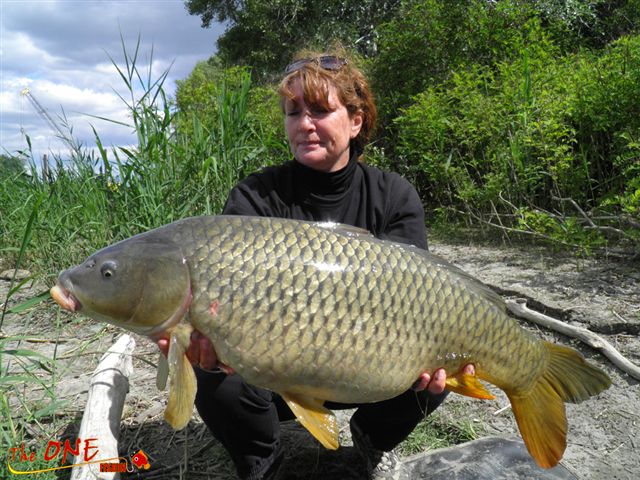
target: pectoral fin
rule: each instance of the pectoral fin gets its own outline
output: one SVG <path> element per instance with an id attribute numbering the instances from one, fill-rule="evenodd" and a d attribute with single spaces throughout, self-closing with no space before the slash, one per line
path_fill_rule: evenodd
<path id="1" fill-rule="evenodd" d="M 281 395 L 301 423 L 326 449 L 336 450 L 339 446 L 337 421 L 333 413 L 329 410 L 322 406 L 324 401 L 302 395 L 296 394 L 283 393 Z"/>
<path id="2" fill-rule="evenodd" d="M 160 390 L 165 390 L 169 371 L 169 368 L 167 358 L 161 353 L 159 353 L 157 365 L 156 383 L 156 387 Z"/>
<path id="3" fill-rule="evenodd" d="M 164 416 L 168 423 L 176 430 L 184 428 L 189 421 L 192 415 L 197 385 L 194 370 L 186 355 L 186 351 L 189 345 L 192 328 L 189 324 L 180 324 L 171 331 L 170 343 L 168 355 L 169 379 L 169 397 Z"/>
<path id="4" fill-rule="evenodd" d="M 480 399 L 488 399 L 490 400 L 496 397 L 486 390 L 486 389 L 474 375 L 465 374 L 462 371 L 453 376 L 447 377 L 446 384 L 447 389 L 462 395 Z"/>

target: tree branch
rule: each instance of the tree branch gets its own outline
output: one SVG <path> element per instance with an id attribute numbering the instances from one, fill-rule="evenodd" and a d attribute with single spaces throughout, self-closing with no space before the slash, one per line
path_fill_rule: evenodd
<path id="1" fill-rule="evenodd" d="M 585 227 L 585 229 L 596 230 L 603 232 L 609 232 L 635 242 L 637 241 L 637 239 L 620 229 L 611 226 L 603 225 L 597 225 L 591 217 L 571 198 L 564 198 L 553 196 L 552 199 L 558 201 L 566 203 L 570 203 L 583 219 L 587 222 L 588 226 Z"/>

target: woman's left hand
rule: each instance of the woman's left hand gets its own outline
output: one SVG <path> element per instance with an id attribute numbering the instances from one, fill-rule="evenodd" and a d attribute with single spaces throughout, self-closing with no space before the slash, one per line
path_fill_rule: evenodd
<path id="1" fill-rule="evenodd" d="M 432 376 L 425 372 L 420 376 L 412 388 L 416 391 L 421 391 L 426 389 L 430 394 L 439 394 L 445 391 L 446 371 L 441 368 L 436 370 Z M 463 373 L 470 375 L 475 375 L 475 369 L 473 364 L 467 364 L 463 369 Z"/>

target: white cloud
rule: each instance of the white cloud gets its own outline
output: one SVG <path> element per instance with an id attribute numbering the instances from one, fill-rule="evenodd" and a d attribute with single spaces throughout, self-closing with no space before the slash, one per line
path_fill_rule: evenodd
<path id="1" fill-rule="evenodd" d="M 29 71 L 40 70 L 62 60 L 60 57 L 55 57 L 43 49 L 38 47 L 34 42 L 26 33 L 22 32 L 5 31 L 3 34 L 2 49 L 3 65 L 20 65 L 22 71 Z"/>
<path id="2" fill-rule="evenodd" d="M 95 119 L 101 117 L 129 123 L 129 112 L 116 92 L 128 99 L 129 94 L 111 59 L 124 71 L 122 39 L 129 54 L 133 55 L 139 38 L 138 67 L 145 76 L 153 53 L 151 79 L 156 79 L 172 64 L 165 86 L 165 92 L 173 94 L 176 79 L 185 78 L 199 60 L 204 60 L 214 53 L 215 40 L 223 28 L 204 30 L 200 28 L 200 18 L 188 15 L 182 0 L 76 1 L 0 0 L 0 150 L 14 152 L 26 147 L 21 127 L 29 134 L 34 145 L 34 156 L 39 157 L 58 142 L 46 123 L 19 93 L 26 86 L 56 121 L 63 110 L 76 136 L 86 145 L 92 145 L 94 141 L 91 125 L 96 127 L 105 145 L 131 144 L 135 139 L 131 129 Z"/>

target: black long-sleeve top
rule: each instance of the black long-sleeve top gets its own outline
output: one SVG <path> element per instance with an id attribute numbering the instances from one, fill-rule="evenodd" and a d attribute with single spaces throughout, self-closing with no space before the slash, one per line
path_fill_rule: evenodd
<path id="1" fill-rule="evenodd" d="M 329 221 L 346 224 L 366 229 L 376 237 L 415 245 L 427 249 L 427 237 L 422 204 L 414 187 L 398 174 L 385 172 L 357 161 L 354 153 L 347 166 L 336 172 L 326 173 L 309 168 L 293 160 L 279 166 L 265 168 L 260 172 L 252 174 L 238 184 L 231 192 L 224 207 L 223 214 L 262 216 L 317 221 Z"/>

